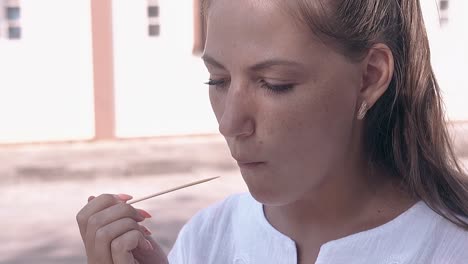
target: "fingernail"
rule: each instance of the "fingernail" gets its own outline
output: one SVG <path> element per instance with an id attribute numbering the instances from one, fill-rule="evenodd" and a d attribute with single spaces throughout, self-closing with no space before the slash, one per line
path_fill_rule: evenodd
<path id="1" fill-rule="evenodd" d="M 89 196 L 88 198 L 88 202 L 89 202 L 95 198 L 95 196 Z"/>
<path id="2" fill-rule="evenodd" d="M 123 194 L 117 194 L 119 195 L 115 195 L 117 199 L 121 200 L 122 201 L 127 201 L 132 199 L 133 197 L 131 195 Z"/>
<path id="3" fill-rule="evenodd" d="M 142 209 L 135 209 L 138 211 L 139 215 L 140 215 L 145 218 L 150 218 L 152 217 L 149 213 Z"/>
<path id="4" fill-rule="evenodd" d="M 147 236 L 153 235 L 152 234 L 152 233 L 147 227 L 143 226 L 141 226 L 143 230 L 143 233 Z"/>
<path id="5" fill-rule="evenodd" d="M 145 239 L 145 246 L 144 246 L 146 250 L 151 251 L 155 250 L 154 249 L 150 241 L 149 241 Z"/>

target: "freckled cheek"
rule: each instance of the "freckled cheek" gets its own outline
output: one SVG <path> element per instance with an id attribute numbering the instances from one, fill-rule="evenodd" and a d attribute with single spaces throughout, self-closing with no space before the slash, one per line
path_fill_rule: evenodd
<path id="1" fill-rule="evenodd" d="M 307 109 L 306 106 L 299 104 L 296 102 L 289 102 L 283 105 L 277 103 L 273 106 L 263 108 L 259 113 L 257 120 L 257 124 L 261 129 L 261 133 L 267 141 L 281 142 L 286 144 L 298 139 L 297 136 L 303 134 L 307 134 L 306 130 L 310 129 L 311 123 L 311 115 L 312 109 Z"/>
<path id="2" fill-rule="evenodd" d="M 269 121 L 267 132 L 271 136 L 278 137 L 279 140 L 296 141 L 295 145 L 302 145 L 306 142 L 316 145 L 329 144 L 335 142 L 339 142 L 343 136 L 350 127 L 350 121 L 352 118 L 352 103 L 349 102 L 351 98 L 343 99 L 343 95 L 328 90 L 328 92 L 310 94 L 303 96 L 298 100 L 273 111 L 267 111 L 271 114 L 265 119 Z"/>
<path id="3" fill-rule="evenodd" d="M 309 116 L 297 124 L 304 126 L 303 130 L 307 134 L 301 134 L 302 138 L 308 137 L 310 142 L 309 147 L 313 147 L 313 149 L 321 149 L 321 155 L 331 157 L 344 151 L 344 147 L 348 145 L 352 131 L 352 127 L 354 113 L 353 108 L 353 96 L 339 91 L 339 89 L 335 90 L 331 90 L 322 96 L 318 97 L 309 104 Z M 308 113 L 304 113 L 303 116 L 306 117 Z"/>

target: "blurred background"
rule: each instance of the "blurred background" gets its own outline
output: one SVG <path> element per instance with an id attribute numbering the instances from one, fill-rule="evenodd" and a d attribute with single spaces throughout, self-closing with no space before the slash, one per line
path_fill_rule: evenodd
<path id="1" fill-rule="evenodd" d="M 180 228 L 195 212 L 231 194 L 247 190 L 223 140 L 217 133 L 217 124 L 209 102 L 207 86 L 203 84 L 209 77 L 199 57 L 203 47 L 204 37 L 199 0 L 0 0 L 0 192 L 2 196 L 0 200 L 0 264 L 36 263 L 85 263 L 85 257 L 75 219 L 76 212 L 86 203 L 87 196 L 103 193 L 126 193 L 138 197 L 193 180 L 222 175 L 221 179 L 146 201 L 138 205 L 154 215 L 147 224 L 166 252 L 170 250 Z M 421 0 L 432 51 L 432 63 L 443 92 L 456 152 L 463 164 L 468 165 L 468 18 L 468 2 L 463 0 Z"/>

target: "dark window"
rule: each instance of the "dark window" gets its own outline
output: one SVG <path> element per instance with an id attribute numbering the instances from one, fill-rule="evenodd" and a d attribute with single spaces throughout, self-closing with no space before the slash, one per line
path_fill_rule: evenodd
<path id="1" fill-rule="evenodd" d="M 159 6 L 148 6 L 148 17 L 159 17 Z"/>
<path id="2" fill-rule="evenodd" d="M 160 35 L 160 24 L 159 20 L 160 12 L 160 7 L 158 3 L 158 1 L 149 1 L 147 8 L 148 24 L 148 35 L 151 37 L 156 37 Z"/>
<path id="3" fill-rule="evenodd" d="M 148 30 L 149 37 L 150 36 L 159 36 L 160 34 L 160 26 L 158 25 L 149 25 Z"/>
<path id="4" fill-rule="evenodd" d="M 12 26 L 8 27 L 8 38 L 11 39 L 20 39 L 21 37 L 21 27 L 15 26 Z"/>
<path id="5" fill-rule="evenodd" d="M 440 3 L 440 9 L 443 10 L 447 10 L 449 6 L 449 1 L 447 0 L 441 0 Z"/>
<path id="6" fill-rule="evenodd" d="M 442 26 L 448 23 L 449 18 L 448 18 L 449 0 L 440 0 L 439 3 L 439 10 L 440 8 L 439 17 L 440 25 Z"/>
<path id="7" fill-rule="evenodd" d="M 20 8 L 18 7 L 8 7 L 6 8 L 7 18 L 9 20 L 19 20 L 20 16 Z"/>

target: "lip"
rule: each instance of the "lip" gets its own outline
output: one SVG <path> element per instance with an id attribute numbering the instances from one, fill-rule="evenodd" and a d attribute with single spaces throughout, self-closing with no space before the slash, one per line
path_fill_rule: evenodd
<path id="1" fill-rule="evenodd" d="M 262 165 L 266 163 L 264 162 L 238 162 L 240 161 L 237 162 L 239 167 L 245 169 L 252 169 L 257 168 Z"/>

